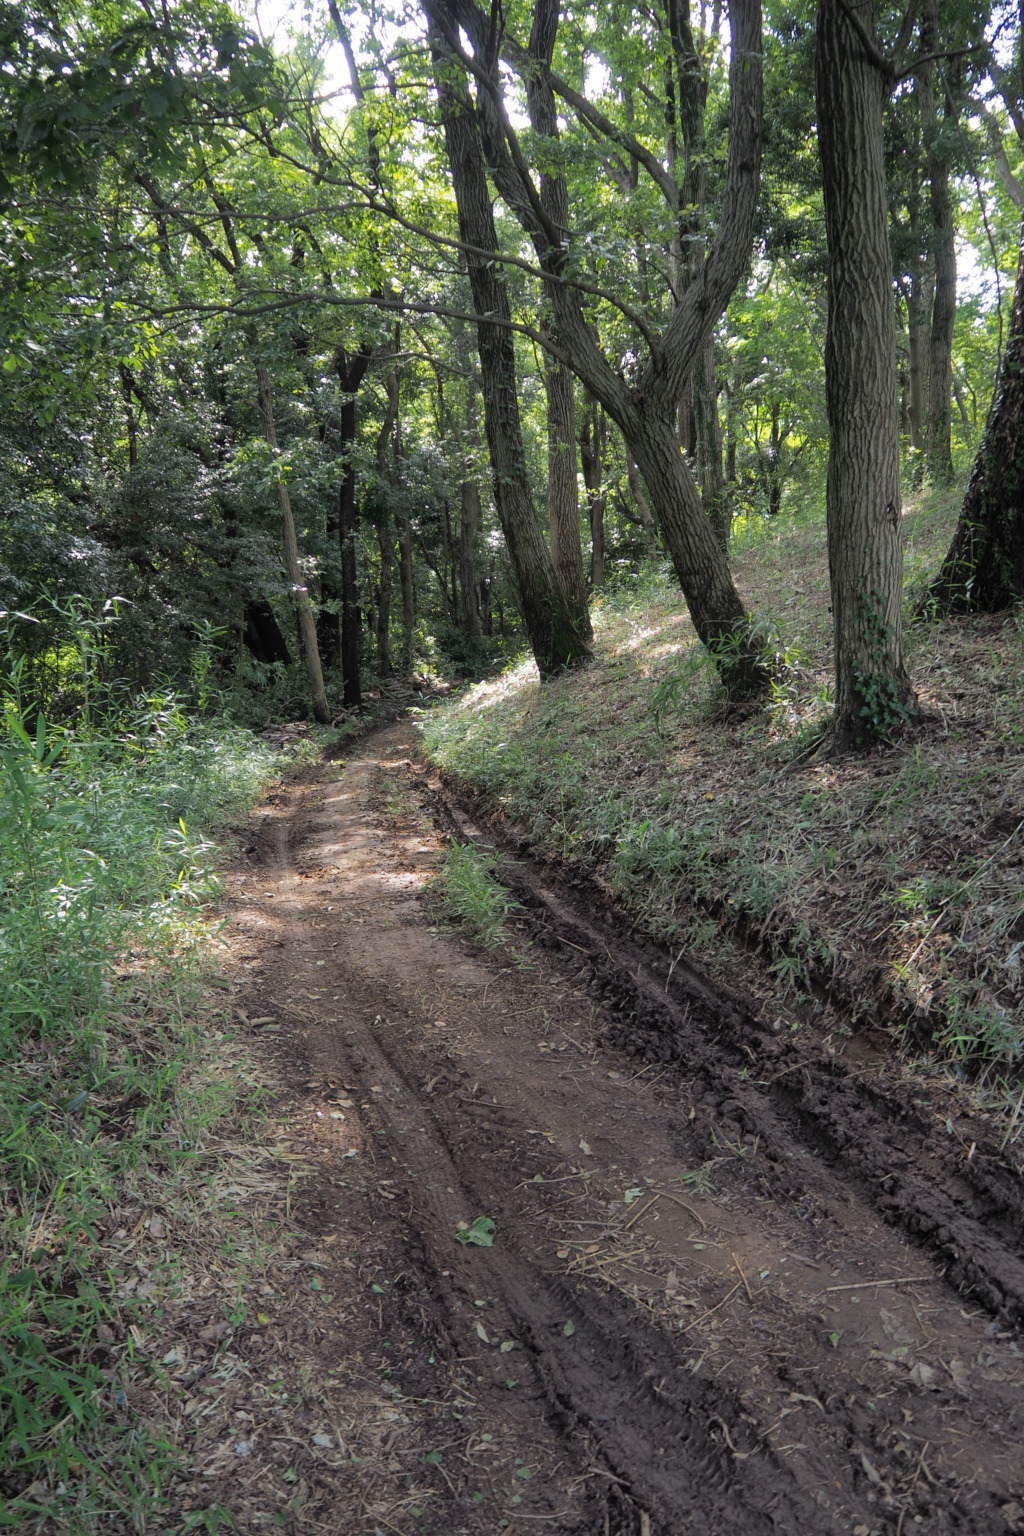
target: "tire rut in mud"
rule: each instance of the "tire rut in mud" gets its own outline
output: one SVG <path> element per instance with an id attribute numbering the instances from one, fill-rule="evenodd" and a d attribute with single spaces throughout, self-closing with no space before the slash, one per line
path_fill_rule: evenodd
<path id="1" fill-rule="evenodd" d="M 578 896 L 559 882 L 557 875 L 510 857 L 503 863 L 502 880 L 544 929 L 540 936 L 548 943 L 566 942 L 588 955 L 596 984 L 620 1017 L 616 1040 L 643 1060 L 684 1064 L 688 1077 L 698 1073 L 730 1103 L 744 1130 L 762 1135 L 770 1149 L 795 1138 L 857 1186 L 891 1224 L 896 1224 L 944 1262 L 949 1282 L 978 1301 L 997 1318 L 1018 1326 L 1024 1319 L 1024 1184 L 1003 1160 L 985 1128 L 975 1128 L 973 1146 L 953 1134 L 948 1113 L 911 1096 L 906 1081 L 892 1087 L 847 1071 L 840 1060 L 812 1056 L 793 1062 L 793 1051 L 772 1037 L 734 1000 L 716 997 L 695 968 L 623 935 L 614 921 L 599 923 L 580 909 Z M 456 836 L 480 842 L 480 832 L 451 796 L 435 792 L 439 814 Z M 606 902 L 591 891 L 590 913 L 603 910 Z"/>
<path id="2" fill-rule="evenodd" d="M 947 1166 L 928 1145 L 928 1115 L 891 1105 L 877 1084 L 861 1084 L 838 1064 L 802 1061 L 732 1002 L 721 1002 L 699 976 L 625 939 L 543 871 L 518 863 L 508 877 L 534 928 L 534 975 L 524 980 L 484 956 L 472 1024 L 450 1048 L 433 1014 L 458 1015 L 450 984 L 433 973 L 466 966 L 458 945 L 432 936 L 421 906 L 381 920 L 381 896 L 402 880 L 403 857 L 385 843 L 379 778 L 423 794 L 428 783 L 407 758 L 408 733 L 392 727 L 346 773 L 348 811 L 331 811 L 311 791 L 266 849 L 280 877 L 333 870 L 358 891 L 345 912 L 322 907 L 317 924 L 327 928 L 339 1009 L 318 1005 L 309 1043 L 319 1068 L 357 1082 L 369 1136 L 399 1198 L 382 1210 L 440 1330 L 476 1379 L 489 1413 L 509 1415 L 508 1364 L 529 1381 L 514 1395 L 518 1414 L 532 1412 L 576 1467 L 579 1492 L 571 1518 L 554 1497 L 534 1506 L 553 1529 L 610 1533 L 903 1531 L 1015 1531 L 1017 1494 L 996 1436 L 978 1487 L 967 1486 L 954 1450 L 945 1469 L 923 1452 L 961 1410 L 950 1388 L 927 1395 L 877 1350 L 863 1367 L 831 1352 L 826 1314 L 792 1319 L 786 1290 L 772 1297 L 736 1263 L 685 1324 L 668 1326 L 652 1301 L 621 1287 L 560 1261 L 572 1227 L 654 1242 L 655 1201 L 613 1216 L 606 1200 L 582 1222 L 556 1202 L 574 1140 L 523 1148 L 542 1120 L 509 1090 L 479 1095 L 477 1077 L 495 1087 L 517 1075 L 551 1108 L 555 1079 L 573 1078 L 565 1102 L 587 1136 L 591 1117 L 619 1123 L 596 1098 L 595 1072 L 537 1074 L 552 1052 L 527 1060 L 522 1018 L 492 1010 L 500 986 L 529 1014 L 546 984 L 587 989 L 602 1006 L 589 1044 L 583 1014 L 573 1026 L 606 1076 L 628 1084 L 638 1061 L 658 1064 L 657 1088 L 638 1104 L 637 1136 L 681 1141 L 688 1161 L 721 1160 L 720 1134 L 736 1141 L 733 1210 L 766 1207 L 789 1245 L 807 1227 L 812 1271 L 829 1264 L 821 1235 L 852 1196 L 893 1220 L 876 1172 L 895 1179 L 924 1221 L 962 1202 L 958 1220 L 981 1228 L 985 1193 L 972 1168 L 949 1196 L 938 1183 Z M 314 996 L 317 979 L 303 894 L 292 881 L 287 964 Z M 498 1220 L 499 1246 L 467 1252 L 451 1242 L 458 1221 L 483 1210 Z M 978 1263 L 979 1276 L 1008 1275 L 990 1294 L 1006 1314 L 1015 1281 L 997 1230 Z M 992 1371 L 991 1412 L 1012 1436 L 1016 1384 Z M 720 1312 L 745 1285 L 751 1311 L 714 1334 Z M 355 880 L 345 851 L 361 838 L 372 848 Z M 933 1301 L 938 1281 L 929 1282 L 928 1310 L 951 1314 L 961 1348 L 969 1326 Z M 465 1351 L 471 1320 L 486 1316 L 486 1341 Z M 912 1162 L 916 1138 L 932 1160 L 923 1178 Z M 402 990 L 401 969 L 413 961 L 421 967 L 416 986 Z M 944 1236 L 937 1227 L 914 1240 L 941 1253 Z M 873 1254 L 851 1274 L 870 1291 Z M 1006 1205 L 1006 1232 L 1014 1232 L 1009 1191 L 992 1178 Z M 778 1426 L 788 1414 L 800 1430 L 780 1440 Z M 856 1288 L 834 1267 L 837 1293 Z M 857 1140 L 880 1139 L 868 1161 Z M 350 923 L 366 924 L 356 945 Z M 499 1336 L 515 1354 L 496 1353 Z"/>

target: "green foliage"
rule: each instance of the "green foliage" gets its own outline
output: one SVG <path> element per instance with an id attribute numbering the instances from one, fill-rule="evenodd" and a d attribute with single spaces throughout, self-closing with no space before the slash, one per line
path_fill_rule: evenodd
<path id="1" fill-rule="evenodd" d="M 470 844 L 451 843 L 447 849 L 440 869 L 431 884 L 431 892 L 436 897 L 438 910 L 451 921 L 457 922 L 490 949 L 506 941 L 505 924 L 510 913 L 520 907 L 494 877 L 497 863 L 494 856 Z"/>
<path id="2" fill-rule="evenodd" d="M 869 743 L 891 741 L 912 717 L 894 682 L 888 662 L 893 648 L 884 614 L 884 598 L 880 592 L 867 592 L 862 598 L 860 608 L 861 653 L 869 658 L 868 666 L 854 666 L 853 672 L 861 739 Z"/>
<path id="3" fill-rule="evenodd" d="M 210 865 L 211 845 L 197 828 L 222 819 L 249 803 L 269 767 L 269 753 L 239 731 L 194 727 L 173 695 L 140 699 L 125 713 L 116 732 L 55 730 L 18 710 L 19 675 L 8 681 L 0 756 L 0 1129 L 3 1219 L 0 1228 L 0 1472 L 6 1498 L 4 1523 L 18 1525 L 46 1515 L 63 1529 L 98 1530 L 114 1504 L 128 1520 L 159 1507 L 171 1451 L 134 1422 L 117 1370 L 96 1347 L 97 1337 L 122 1338 L 130 1322 L 147 1327 L 146 1306 L 114 1285 L 107 1244 L 117 1213 L 146 1169 L 161 1168 L 168 1198 L 219 1105 L 219 1088 L 193 1080 L 200 1044 L 190 1020 L 190 992 L 197 974 L 202 914 L 219 889 Z"/>

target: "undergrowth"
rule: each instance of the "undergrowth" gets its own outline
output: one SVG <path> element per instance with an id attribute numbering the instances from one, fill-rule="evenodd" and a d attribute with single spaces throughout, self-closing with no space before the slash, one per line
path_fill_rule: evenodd
<path id="1" fill-rule="evenodd" d="M 218 891 L 206 829 L 249 806 L 271 770 L 271 750 L 240 729 L 191 723 L 169 693 L 140 699 L 103 725 L 95 708 L 87 728 L 57 730 L 21 709 L 17 667 L 5 687 L 0 756 L 0 1525 L 75 1532 L 147 1528 L 165 1506 L 165 1487 L 178 1456 L 158 1420 L 135 1412 L 135 1386 L 150 1331 L 175 1284 L 173 1263 L 144 1264 L 135 1257 L 135 1239 L 201 1179 L 203 1138 L 235 1098 L 231 1074 L 216 1065 L 216 977 L 212 972 L 206 912 Z M 129 1251 L 122 1267 L 114 1256 L 121 1240 Z"/>

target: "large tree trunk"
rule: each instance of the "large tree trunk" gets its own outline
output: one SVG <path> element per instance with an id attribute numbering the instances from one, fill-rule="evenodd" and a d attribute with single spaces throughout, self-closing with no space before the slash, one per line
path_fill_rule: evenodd
<path id="1" fill-rule="evenodd" d="M 574 379 L 569 369 L 549 356 L 546 371 L 548 448 L 548 501 L 551 547 L 556 573 L 567 598 L 580 634 L 589 642 L 592 638 L 581 545 L 575 433 L 576 423 Z"/>
<path id="2" fill-rule="evenodd" d="M 925 606 L 946 613 L 999 610 L 1024 597 L 1024 231 L 1022 227 L 1016 285 L 1008 339 L 990 413 L 977 455 L 953 540 Z"/>
<path id="3" fill-rule="evenodd" d="M 828 252 L 828 316 L 825 358 L 827 408 L 830 433 L 827 484 L 828 545 L 835 649 L 836 703 L 832 741 L 838 749 L 889 737 L 916 707 L 916 700 L 904 662 L 901 620 L 903 554 L 900 523 L 899 426 L 892 288 L 883 151 L 883 82 L 847 13 L 852 10 L 870 35 L 875 30 L 871 0 L 820 0 L 817 25 L 816 88 Z"/>
<path id="4" fill-rule="evenodd" d="M 315 718 L 321 723 L 329 723 L 330 711 L 325 690 L 317 642 L 315 623 L 307 589 L 302 574 L 295 526 L 287 484 L 276 468 L 276 457 L 278 453 L 271 382 L 268 370 L 263 365 L 256 365 L 257 405 L 265 437 L 275 456 L 274 481 L 281 513 L 283 541 L 286 565 L 296 614 Z"/>
<path id="5" fill-rule="evenodd" d="M 497 240 L 476 119 L 461 67 L 447 54 L 435 33 L 435 73 L 458 212 L 460 235 L 468 247 L 467 266 L 476 314 L 493 315 L 498 323 L 477 322 L 486 433 L 494 478 L 495 501 L 516 580 L 523 620 L 542 677 L 589 659 L 589 645 L 557 577 L 530 488 L 523 446 L 507 288 L 493 261 L 475 252 L 497 250 Z"/>

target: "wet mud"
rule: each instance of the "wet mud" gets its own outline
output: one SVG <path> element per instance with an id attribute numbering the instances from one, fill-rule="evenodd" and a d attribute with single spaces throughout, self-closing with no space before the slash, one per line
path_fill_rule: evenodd
<path id="1" fill-rule="evenodd" d="M 443 926 L 428 893 L 447 838 L 500 840 L 421 764 L 415 729 L 398 721 L 285 790 L 258 815 L 252 857 L 237 879 L 231 919 L 245 972 L 241 1014 L 266 1022 L 251 1038 L 295 1087 L 290 1113 L 314 1155 L 316 1172 L 297 1197 L 334 1300 L 316 1344 L 325 1362 L 385 1382 L 403 1422 L 403 1442 L 362 1476 L 322 1482 L 320 1507 L 342 1532 L 569 1532 L 669 1536 L 684 1532 L 998 1533 L 1024 1531 L 1022 1187 L 998 1148 L 937 1085 L 903 1077 L 876 1051 L 830 1055 L 821 1041 L 762 1022 L 742 999 L 717 996 L 697 967 L 636 942 L 599 892 L 508 849 L 501 876 L 519 902 L 504 946 L 488 951 Z M 461 1240 L 491 1229 L 493 1246 Z"/>

